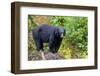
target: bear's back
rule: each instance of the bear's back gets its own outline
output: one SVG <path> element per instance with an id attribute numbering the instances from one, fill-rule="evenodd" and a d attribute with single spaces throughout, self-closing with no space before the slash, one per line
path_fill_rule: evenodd
<path id="1" fill-rule="evenodd" d="M 40 36 L 43 41 L 44 42 L 48 42 L 50 37 L 53 33 L 55 27 L 49 25 L 43 24 L 45 25 L 41 25 L 40 28 L 40 33 L 39 31 L 40 35 Z"/>

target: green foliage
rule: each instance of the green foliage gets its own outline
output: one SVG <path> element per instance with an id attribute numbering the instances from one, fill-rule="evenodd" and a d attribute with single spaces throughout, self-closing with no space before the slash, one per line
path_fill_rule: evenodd
<path id="1" fill-rule="evenodd" d="M 34 21 L 35 16 L 29 15 L 28 16 L 28 32 L 31 32 L 33 28 L 34 29 L 36 27 L 37 27 L 35 22 Z"/>
<path id="2" fill-rule="evenodd" d="M 50 25 L 58 27 L 61 26 L 59 27 L 64 27 L 66 31 L 66 34 L 63 40 L 58 53 L 63 57 L 66 59 L 79 58 L 86 58 L 88 54 L 87 53 L 87 44 L 88 46 L 87 42 L 88 42 L 87 40 L 88 34 L 87 30 L 88 32 L 88 25 L 87 27 L 88 23 L 87 25 L 88 21 L 88 18 L 86 17 L 68 16 L 47 16 L 50 22 Z M 35 17 L 34 15 L 29 15 L 28 18 L 28 35 L 32 30 L 33 29 L 38 26 L 34 21 Z M 28 49 L 30 50 L 34 50 L 32 51 L 36 50 L 34 43 L 34 41 L 30 36 L 29 34 L 29 38 L 30 38 L 28 42 L 29 42 L 28 45 Z M 46 50 L 48 49 L 47 44 L 44 44 Z"/>
<path id="3" fill-rule="evenodd" d="M 50 23 L 56 26 L 60 26 L 59 25 L 64 27 L 66 30 L 66 37 L 71 40 L 74 45 L 78 45 L 76 46 L 78 47 L 85 51 L 87 50 L 87 34 L 88 36 L 87 29 L 87 21 L 88 21 L 86 17 L 68 17 L 62 16 L 64 17 L 60 16 L 53 16 L 50 21 L 52 22 Z"/>

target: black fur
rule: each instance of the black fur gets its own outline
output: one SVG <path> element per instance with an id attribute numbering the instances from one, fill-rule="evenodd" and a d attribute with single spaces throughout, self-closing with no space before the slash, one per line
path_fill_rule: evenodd
<path id="1" fill-rule="evenodd" d="M 43 48 L 43 43 L 48 43 L 49 49 L 50 52 L 55 53 L 58 51 L 63 38 L 62 36 L 61 38 L 61 34 L 65 35 L 65 31 L 64 28 L 60 27 L 56 27 L 47 25 L 48 24 L 44 24 L 39 27 L 35 29 L 33 29 L 32 33 L 34 41 L 35 41 L 36 47 L 38 51 L 43 50 L 41 51 L 45 50 Z"/>

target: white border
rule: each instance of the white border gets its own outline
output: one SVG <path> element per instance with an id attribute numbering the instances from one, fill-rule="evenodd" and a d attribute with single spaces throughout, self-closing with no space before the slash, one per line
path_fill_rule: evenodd
<path id="1" fill-rule="evenodd" d="M 33 7 L 21 7 L 20 10 L 20 32 L 21 30 L 20 39 L 20 68 L 21 70 L 30 69 L 35 69 L 50 68 L 64 67 L 68 67 L 83 66 L 87 66 L 94 65 L 94 11 L 79 10 L 67 9 L 62 9 L 52 8 L 54 9 L 49 8 Z M 47 60 L 35 61 L 28 61 L 27 56 L 28 58 L 28 43 L 27 45 L 28 41 L 28 22 L 27 24 L 28 20 L 27 22 L 28 18 L 28 14 L 39 15 L 50 15 L 65 16 L 83 16 L 88 17 L 88 58 L 86 59 L 79 59 L 63 60 L 48 60 L 46 61 Z"/>

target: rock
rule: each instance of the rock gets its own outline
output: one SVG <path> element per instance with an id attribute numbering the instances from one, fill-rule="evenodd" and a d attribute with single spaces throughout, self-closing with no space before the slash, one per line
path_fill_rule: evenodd
<path id="1" fill-rule="evenodd" d="M 48 60 L 53 60 L 62 59 L 59 55 L 58 53 L 52 54 L 54 53 L 49 52 L 49 53 L 45 55 L 45 58 Z"/>
<path id="2" fill-rule="evenodd" d="M 63 59 L 58 53 L 52 54 L 54 53 L 48 52 L 44 52 L 45 59 L 48 60 L 56 60 Z M 30 56 L 29 54 L 28 60 L 30 61 L 34 60 L 32 61 L 37 60 L 42 60 L 42 58 L 40 52 L 34 52 L 33 54 L 32 52 Z"/>

